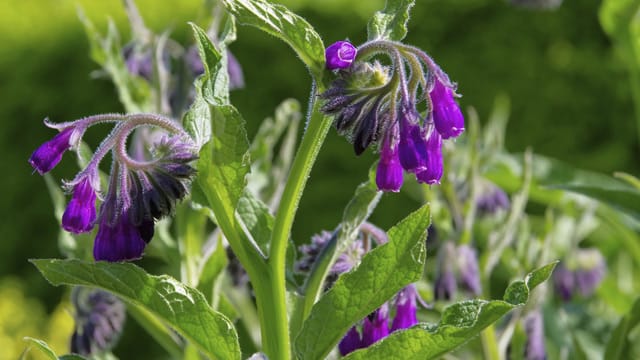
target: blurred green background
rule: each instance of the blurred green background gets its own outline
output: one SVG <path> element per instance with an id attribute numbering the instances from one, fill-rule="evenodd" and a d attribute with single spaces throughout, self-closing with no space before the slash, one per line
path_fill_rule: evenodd
<path id="1" fill-rule="evenodd" d="M 512 6 L 503 0 L 422 0 L 414 7 L 407 42 L 426 49 L 459 86 L 463 107 L 475 106 L 482 120 L 490 114 L 497 95 L 506 94 L 511 102 L 511 115 L 507 133 L 507 148 L 515 153 L 531 146 L 535 152 L 561 159 L 578 167 L 609 173 L 620 170 L 639 175 L 638 143 L 627 73 L 623 63 L 600 26 L 597 15 L 599 0 L 568 1 L 555 11 L 532 11 Z M 47 328 L 60 321 L 57 333 L 70 334 L 70 317 L 63 312 L 50 322 L 46 314 L 59 313 L 64 290 L 48 285 L 28 262 L 27 258 L 60 257 L 56 243 L 58 228 L 44 180 L 33 172 L 27 161 L 32 151 L 55 133 L 41 124 L 45 116 L 58 123 L 97 113 L 123 111 L 110 82 L 90 76 L 97 67 L 88 57 L 88 43 L 75 13 L 78 5 L 103 30 L 109 16 L 116 21 L 126 43 L 129 31 L 120 0 L 7 0 L 0 2 L 0 117 L 3 123 L 0 142 L 4 174 L 0 178 L 3 193 L 0 211 L 0 349 L 13 349 L 11 340 L 27 335 L 49 337 Z M 310 86 L 306 70 L 286 45 L 251 28 L 239 27 L 238 41 L 230 47 L 244 68 L 246 88 L 232 93 L 232 99 L 246 119 L 252 135 L 263 118 L 271 115 L 276 104 L 291 96 L 306 104 Z M 333 229 L 341 217 L 341 211 L 375 157 L 370 153 L 356 159 L 349 144 L 331 132 L 308 185 L 294 231 L 295 238 L 305 239 L 322 229 Z M 366 21 L 373 12 L 383 6 L 384 0 L 353 1 L 347 6 L 340 0 L 288 0 L 280 1 L 308 19 L 328 44 L 347 38 L 358 45 L 366 39 Z M 169 27 L 174 38 L 185 43 L 191 42 L 187 21 L 204 19 L 203 0 L 171 1 L 137 0 L 146 23 L 157 32 Z M 386 195 L 372 220 L 385 228 L 396 222 L 414 205 L 407 195 Z M 66 162 L 52 172 L 57 179 L 68 178 L 76 171 L 72 160 Z M 95 146 L 103 134 L 90 133 L 86 141 Z M 65 352 L 65 336 L 53 342 Z M 15 317 L 22 312 L 30 316 Z M 20 341 L 17 351 L 25 347 Z"/>

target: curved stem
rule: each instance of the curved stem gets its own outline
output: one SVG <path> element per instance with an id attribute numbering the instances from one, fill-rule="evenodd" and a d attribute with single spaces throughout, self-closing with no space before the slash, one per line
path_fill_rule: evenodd
<path id="1" fill-rule="evenodd" d="M 269 267 L 273 276 L 271 286 L 273 310 L 276 314 L 278 324 L 276 333 L 267 335 L 277 338 L 278 342 L 278 348 L 276 353 L 268 353 L 269 358 L 290 359 L 289 331 L 286 304 L 286 288 L 285 279 L 286 251 L 292 226 L 301 196 L 313 165 L 330 127 L 332 120 L 319 112 L 319 105 L 316 101 L 316 94 L 325 90 L 323 84 L 318 84 L 320 88 L 312 90 L 309 109 L 307 128 L 294 160 L 285 186 L 280 204 L 275 220 L 272 236 Z"/>

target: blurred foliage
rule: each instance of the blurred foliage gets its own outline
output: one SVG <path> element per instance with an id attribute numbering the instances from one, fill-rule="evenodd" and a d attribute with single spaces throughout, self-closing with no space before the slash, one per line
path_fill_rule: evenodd
<path id="1" fill-rule="evenodd" d="M 22 339 L 26 336 L 36 336 L 46 340 L 52 348 L 62 352 L 67 352 L 70 335 L 73 331 L 73 319 L 69 311 L 71 305 L 67 302 L 63 302 L 57 305 L 51 314 L 47 315 L 43 305 L 39 299 L 25 296 L 25 285 L 16 277 L 5 277 L 0 280 L 0 359 L 18 359 L 21 353 L 28 347 L 28 343 Z M 27 354 L 26 359 L 46 359 L 46 357 L 34 351 Z"/>
<path id="2" fill-rule="evenodd" d="M 513 7 L 501 0 L 423 0 L 414 9 L 406 42 L 426 49 L 459 85 L 463 105 L 476 107 L 481 119 L 487 118 L 498 95 L 507 94 L 511 103 L 511 115 L 506 140 L 508 150 L 521 151 L 531 145 L 535 152 L 559 158 L 577 167 L 609 173 L 620 170 L 638 175 L 638 148 L 629 83 L 624 63 L 600 27 L 597 0 L 567 1 L 555 11 L 533 11 Z M 14 323 L 24 327 L 24 331 L 12 328 L 13 337 L 0 340 L 0 349 L 14 349 L 4 341 L 22 343 L 22 333 L 46 338 L 44 317 L 59 301 L 62 290 L 48 286 L 25 259 L 32 257 L 56 257 L 57 224 L 51 212 L 52 206 L 40 176 L 31 176 L 27 158 L 38 145 L 54 133 L 40 122 L 48 115 L 57 123 L 96 113 L 123 111 L 110 81 L 92 79 L 91 74 L 98 67 L 88 58 L 88 43 L 76 15 L 76 3 L 98 27 L 104 28 L 108 17 L 115 19 L 126 43 L 129 31 L 121 2 L 116 0 L 10 0 L 0 2 L 0 95 L 0 114 L 5 126 L 0 133 L 0 146 L 4 168 L 12 172 L 0 178 L 0 186 L 5 189 L 0 214 L 0 257 L 0 274 L 18 274 L 22 280 L 12 280 L 0 287 L 0 308 L 15 317 L 10 323 L 0 317 L 3 328 Z M 247 120 L 250 138 L 255 134 L 261 121 L 285 98 L 292 97 L 304 102 L 310 90 L 309 75 L 286 45 L 251 28 L 239 26 L 238 41 L 230 47 L 244 68 L 247 88 L 232 94 L 232 100 Z M 363 180 L 375 155 L 365 153 L 358 162 L 348 143 L 331 133 L 324 146 L 301 204 L 301 215 L 294 228 L 295 239 L 299 244 L 320 230 L 333 228 L 341 219 L 340 209 L 349 199 L 355 186 Z M 341 0 L 287 0 L 282 2 L 309 20 L 328 43 L 347 38 L 359 44 L 366 39 L 366 19 L 383 4 L 383 0 L 351 2 L 346 8 Z M 165 5 L 152 0 L 137 0 L 147 25 L 159 32 L 169 26 L 173 37 L 186 43 L 191 41 L 187 20 L 199 21 L 207 17 L 200 0 L 185 0 Z M 417 202 L 404 194 L 384 197 L 379 210 L 370 219 L 385 229 L 398 221 L 407 212 L 394 209 L 416 208 Z M 69 178 L 74 170 L 70 162 L 64 162 L 53 173 L 56 178 Z M 24 314 L 28 309 L 32 323 L 20 323 L 15 314 Z M 100 134 L 89 133 L 86 141 L 98 141 Z M 31 300 L 34 295 L 45 300 L 44 305 Z"/>

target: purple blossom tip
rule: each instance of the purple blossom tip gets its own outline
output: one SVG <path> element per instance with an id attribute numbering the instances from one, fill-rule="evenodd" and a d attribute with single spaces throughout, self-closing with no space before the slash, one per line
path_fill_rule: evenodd
<path id="1" fill-rule="evenodd" d="M 53 169 L 60 161 L 64 152 L 71 147 L 70 142 L 74 129 L 72 126 L 64 129 L 50 140 L 44 143 L 34 151 L 29 160 L 32 167 L 42 175 Z"/>
<path id="2" fill-rule="evenodd" d="M 431 185 L 435 184 L 439 184 L 443 174 L 444 169 L 443 166 L 442 143 L 442 139 L 439 133 L 432 128 L 427 136 L 426 145 L 426 168 L 417 173 L 416 176 L 418 182 Z"/>
<path id="3" fill-rule="evenodd" d="M 91 179 L 87 176 L 74 186 L 72 198 L 67 206 L 62 218 L 62 226 L 65 230 L 76 234 L 90 231 L 93 227 L 96 216 L 96 207 L 95 209 L 96 194 L 91 184 Z"/>
<path id="4" fill-rule="evenodd" d="M 543 316 L 539 309 L 527 315 L 524 320 L 524 325 L 527 338 L 525 353 L 525 360 L 546 360 L 547 358 L 546 354 L 544 330 Z"/>
<path id="5" fill-rule="evenodd" d="M 444 139 L 447 139 L 459 136 L 464 130 L 464 118 L 460 109 L 455 100 L 453 91 L 444 85 L 440 81 L 436 81 L 434 87 L 429 94 L 433 105 L 433 119 L 436 129 Z"/>
<path id="6" fill-rule="evenodd" d="M 362 334 L 362 346 L 367 347 L 384 338 L 389 334 L 388 315 L 388 305 L 385 303 L 379 308 L 364 319 Z"/>
<path id="7" fill-rule="evenodd" d="M 392 146 L 386 141 L 382 149 L 376 173 L 376 183 L 379 190 L 387 192 L 398 192 L 402 186 L 403 182 L 403 170 L 398 155 L 397 147 Z"/>
<path id="8" fill-rule="evenodd" d="M 344 69 L 350 67 L 355 58 L 357 54 L 357 49 L 350 43 L 346 41 L 338 41 L 327 47 L 325 53 L 326 65 L 327 69 L 331 70 L 340 69 Z"/>
<path id="9" fill-rule="evenodd" d="M 126 315 L 125 306 L 117 297 L 106 291 L 75 287 L 72 292 L 72 302 L 76 311 L 75 314 L 76 329 L 72 335 L 70 347 L 72 353 L 88 356 L 106 351 L 114 346 L 123 330 Z"/>
<path id="10" fill-rule="evenodd" d="M 349 330 L 345 335 L 340 342 L 338 346 L 339 351 L 342 356 L 346 356 L 348 354 L 354 351 L 363 347 L 361 338 L 355 326 L 352 326 Z"/>
<path id="11" fill-rule="evenodd" d="M 417 304 L 418 294 L 415 286 L 411 284 L 400 291 L 396 298 L 396 314 L 393 320 L 391 328 L 392 332 L 397 330 L 410 328 L 418 323 L 417 314 Z"/>
<path id="12" fill-rule="evenodd" d="M 100 222 L 99 229 L 94 242 L 94 259 L 97 261 L 105 260 L 103 261 L 115 262 L 133 260 L 141 258 L 146 245 L 151 239 L 153 235 L 153 220 L 143 221 L 140 225 L 136 225 L 131 222 L 128 212 L 123 212 L 116 220 L 115 224 L 110 224 L 107 217 L 103 217 Z"/>
<path id="13" fill-rule="evenodd" d="M 461 285 L 471 293 L 476 296 L 480 295 L 481 291 L 481 284 L 477 253 L 476 250 L 468 245 L 460 245 L 457 250 L 458 266 L 460 273 L 460 279 Z"/>

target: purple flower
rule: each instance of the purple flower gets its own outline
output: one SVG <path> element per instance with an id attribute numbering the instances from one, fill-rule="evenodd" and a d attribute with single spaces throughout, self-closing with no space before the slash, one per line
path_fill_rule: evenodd
<path id="1" fill-rule="evenodd" d="M 487 181 L 484 185 L 483 191 L 477 199 L 476 206 L 479 212 L 485 214 L 493 214 L 501 210 L 507 210 L 510 206 L 510 200 L 507 194 L 499 187 L 492 183 Z"/>
<path id="2" fill-rule="evenodd" d="M 76 234 L 90 231 L 93 227 L 96 216 L 96 206 L 95 208 L 96 194 L 91 183 L 91 177 L 85 176 L 73 187 L 73 195 L 65 210 L 62 219 L 62 226 L 65 230 Z"/>
<path id="3" fill-rule="evenodd" d="M 416 175 L 418 182 L 431 185 L 435 184 L 439 184 L 443 174 L 442 138 L 438 132 L 431 129 L 427 135 L 426 144 L 426 163 L 425 169 L 419 171 Z"/>
<path id="4" fill-rule="evenodd" d="M 460 275 L 460 279 L 461 285 L 471 293 L 476 296 L 481 295 L 481 286 L 480 273 L 478 263 L 477 253 L 476 250 L 468 245 L 460 245 L 457 250 L 458 267 Z"/>
<path id="5" fill-rule="evenodd" d="M 525 332 L 527 336 L 527 340 L 525 350 L 525 359 L 530 360 L 547 360 L 545 344 L 544 327 L 542 314 L 539 310 L 535 310 L 527 315 L 524 320 Z"/>
<path id="6" fill-rule="evenodd" d="M 71 146 L 70 142 L 74 129 L 73 127 L 68 127 L 64 129 L 50 140 L 44 143 L 33 152 L 29 160 L 29 162 L 33 168 L 41 174 L 41 175 L 50 171 L 59 163 L 65 151 L 69 149 Z"/>
<path id="7" fill-rule="evenodd" d="M 435 83 L 433 88 L 429 94 L 433 107 L 433 119 L 436 129 L 444 139 L 446 139 L 459 136 L 464 130 L 464 118 L 460 109 L 455 100 L 453 90 L 437 80 Z"/>
<path id="8" fill-rule="evenodd" d="M 382 154 L 377 176 L 379 189 L 383 191 L 398 191 L 402 184 L 400 167 L 409 173 L 414 173 L 419 183 L 438 184 L 443 174 L 442 140 L 457 136 L 464 131 L 464 119 L 455 99 L 455 84 L 451 83 L 447 76 L 427 54 L 417 48 L 385 40 L 373 40 L 357 48 L 358 62 L 353 57 L 353 63 L 332 67 L 329 55 L 337 54 L 343 43 L 337 43 L 327 48 L 327 64 L 330 69 L 341 69 L 329 89 L 319 96 L 325 101 L 320 111 L 334 117 L 334 124 L 339 134 L 344 136 L 353 144 L 355 154 L 359 155 L 372 145 Z M 387 56 L 391 65 L 382 65 L 377 58 Z M 399 167 L 391 155 L 396 148 Z M 426 111 L 418 111 L 427 102 Z"/>
<path id="9" fill-rule="evenodd" d="M 236 57 L 229 51 L 226 52 L 227 58 L 227 70 L 229 78 L 229 89 L 231 90 L 243 88 L 245 84 L 244 81 L 244 76 L 242 68 Z M 196 77 L 204 73 L 205 69 L 196 46 L 192 46 L 186 51 L 184 60 L 188 69 L 190 70 L 193 77 Z"/>
<path id="10" fill-rule="evenodd" d="M 124 47 L 122 55 L 125 61 L 128 72 L 133 75 L 141 77 L 150 82 L 154 75 L 153 63 L 153 57 L 151 49 L 147 48 L 146 49 L 139 45 L 131 43 Z"/>
<path id="11" fill-rule="evenodd" d="M 369 315 L 363 320 L 362 341 L 362 347 L 367 347 L 371 345 L 385 337 L 389 334 L 388 315 L 388 306 L 386 303 Z"/>
<path id="12" fill-rule="evenodd" d="M 349 329 L 349 330 L 341 340 L 338 345 L 338 348 L 341 355 L 344 356 L 358 349 L 363 348 L 362 340 L 360 335 L 355 325 Z"/>
<path id="13" fill-rule="evenodd" d="M 575 280 L 574 273 L 570 270 L 561 262 L 556 267 L 553 273 L 553 278 L 554 288 L 563 301 L 567 302 L 571 300 L 575 287 Z"/>
<path id="14" fill-rule="evenodd" d="M 588 297 L 592 295 L 604 278 L 606 271 L 606 265 L 605 260 L 601 253 L 596 249 L 579 249 L 570 255 L 567 261 L 561 262 L 557 267 L 553 275 L 554 288 L 563 301 L 570 301 L 576 291 L 583 297 Z"/>
<path id="15" fill-rule="evenodd" d="M 116 216 L 115 223 L 110 223 L 109 219 L 105 216 L 101 216 L 98 232 L 95 239 L 93 252 L 95 261 L 101 261 L 101 260 L 113 262 L 132 260 L 141 258 L 146 245 L 152 238 L 154 231 L 154 226 L 153 221 L 147 220 L 138 225 L 133 224 L 127 211 Z M 105 207 L 112 206 L 106 201 L 102 206 L 101 213 L 111 211 Z"/>
<path id="16" fill-rule="evenodd" d="M 105 291 L 77 287 L 72 290 L 72 303 L 75 309 L 75 316 L 76 328 L 71 339 L 71 352 L 86 356 L 106 351 L 114 346 L 123 330 L 126 313 L 124 304 L 115 296 Z"/>
<path id="17" fill-rule="evenodd" d="M 397 146 L 393 145 L 389 139 L 383 143 L 380 158 L 377 168 L 376 175 L 376 183 L 379 190 L 386 191 L 398 192 L 402 186 L 403 180 L 403 169 L 399 159 Z"/>
<path id="18" fill-rule="evenodd" d="M 355 58 L 357 54 L 357 49 L 350 43 L 346 41 L 338 41 L 327 47 L 325 53 L 326 65 L 327 69 L 331 70 L 340 69 L 344 69 L 350 67 Z"/>
<path id="19" fill-rule="evenodd" d="M 400 291 L 396 297 L 396 313 L 392 323 L 391 330 L 392 332 L 397 330 L 410 328 L 418 323 L 417 316 L 417 301 L 419 297 L 415 285 L 411 284 Z"/>
<path id="20" fill-rule="evenodd" d="M 438 274 L 434 284 L 434 298 L 437 300 L 452 300 L 457 292 L 457 283 L 456 279 L 455 274 L 452 269 L 444 268 Z"/>

